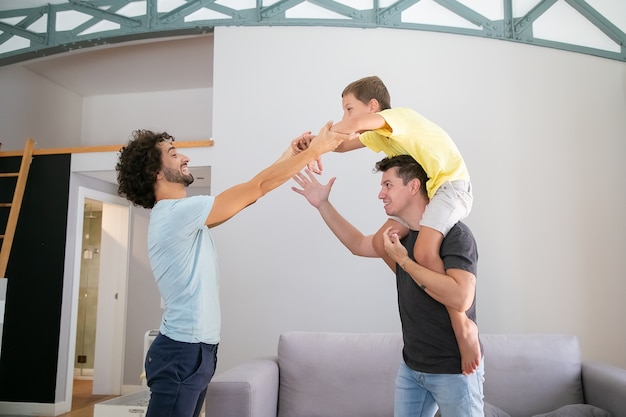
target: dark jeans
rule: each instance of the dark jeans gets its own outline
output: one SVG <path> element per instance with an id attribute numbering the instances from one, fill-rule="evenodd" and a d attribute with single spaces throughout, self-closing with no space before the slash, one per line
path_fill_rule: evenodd
<path id="1" fill-rule="evenodd" d="M 217 357 L 217 345 L 198 343 L 187 343 L 175 341 L 159 333 L 151 345 L 148 351 L 145 364 L 147 383 L 151 392 L 146 417 L 198 417 L 204 402 L 208 385 L 215 372 Z"/>

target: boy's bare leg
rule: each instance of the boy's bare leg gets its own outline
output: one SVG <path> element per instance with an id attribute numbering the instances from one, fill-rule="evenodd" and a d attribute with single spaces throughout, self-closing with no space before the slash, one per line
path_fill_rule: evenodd
<path id="1" fill-rule="evenodd" d="M 439 253 L 443 238 L 442 233 L 430 227 L 420 226 L 420 228 L 414 248 L 414 257 L 416 262 L 425 267 L 433 271 L 443 274 L 445 274 L 444 265 Z"/>
<path id="2" fill-rule="evenodd" d="M 451 309 L 447 309 L 459 348 L 461 356 L 461 360 L 462 374 L 467 375 L 473 373 L 480 364 L 481 356 L 477 325 L 463 313 Z M 421 226 L 414 248 L 414 257 L 417 263 L 436 272 L 445 273 L 443 262 L 439 254 L 439 250 L 444 236 L 437 230 L 427 227 Z"/>
<path id="3" fill-rule="evenodd" d="M 390 218 L 379 228 L 379 229 L 375 234 L 372 243 L 376 252 L 386 263 L 392 270 L 395 270 L 395 262 L 389 258 L 384 248 L 383 233 L 389 227 L 391 227 L 398 232 L 397 233 L 400 238 L 404 238 L 408 233 L 408 228 L 399 222 Z"/>

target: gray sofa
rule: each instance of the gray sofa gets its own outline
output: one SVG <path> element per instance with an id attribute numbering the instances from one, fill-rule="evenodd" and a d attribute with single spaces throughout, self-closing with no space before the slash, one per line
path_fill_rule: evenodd
<path id="1" fill-rule="evenodd" d="M 243 363 L 215 377 L 208 387 L 205 417 L 392 417 L 393 413 L 393 396 L 395 375 L 401 358 L 402 340 L 400 333 L 382 333 L 366 334 L 344 333 L 287 332 L 279 337 L 277 357 L 262 358 Z M 485 357 L 485 416 L 531 417 L 541 415 L 545 417 L 603 417 L 611 414 L 615 417 L 626 417 L 626 370 L 596 362 L 582 362 L 577 338 L 569 335 L 551 334 L 482 334 Z"/>

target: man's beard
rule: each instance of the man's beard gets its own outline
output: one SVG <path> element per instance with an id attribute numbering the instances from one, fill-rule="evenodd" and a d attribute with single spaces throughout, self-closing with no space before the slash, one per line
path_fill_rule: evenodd
<path id="1" fill-rule="evenodd" d="M 166 180 L 173 183 L 179 183 L 188 186 L 194 182 L 194 176 L 190 173 L 186 175 L 182 174 L 180 171 L 168 168 L 164 168 L 163 171 Z"/>

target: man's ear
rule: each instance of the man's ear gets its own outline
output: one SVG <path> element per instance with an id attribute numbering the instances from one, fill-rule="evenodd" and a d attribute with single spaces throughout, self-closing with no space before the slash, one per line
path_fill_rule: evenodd
<path id="1" fill-rule="evenodd" d="M 411 180 L 409 184 L 410 186 L 410 190 L 412 194 L 418 194 L 420 190 L 421 185 L 421 181 L 419 179 L 415 178 Z"/>
<path id="2" fill-rule="evenodd" d="M 161 169 L 157 172 L 156 179 L 156 180 L 160 180 L 164 178 L 164 176 L 163 169 Z"/>

